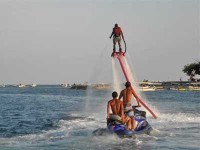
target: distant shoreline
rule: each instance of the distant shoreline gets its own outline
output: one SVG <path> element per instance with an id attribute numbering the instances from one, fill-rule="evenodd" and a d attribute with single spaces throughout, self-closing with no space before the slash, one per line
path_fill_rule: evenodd
<path id="1" fill-rule="evenodd" d="M 156 83 L 160 83 L 171 84 L 169 83 L 173 84 L 176 83 L 180 84 L 180 83 L 182 84 L 186 83 L 184 84 L 189 83 L 200 83 L 200 81 L 195 82 L 185 81 L 149 81 L 145 82 L 143 81 L 139 81 L 134 83 L 137 83 L 135 84 L 146 83 L 153 83 L 151 84 Z M 37 85 L 63 85 L 63 83 L 37 83 Z M 12 83 L 14 84 L 10 83 L 8 84 L 0 83 L 0 85 L 15 86 L 19 85 L 20 84 Z M 99 84 L 113 84 L 111 83 L 90 83 L 92 84 L 88 83 L 87 85 Z M 70 83 L 72 84 L 69 83 L 69 85 L 77 84 L 78 85 L 86 85 L 85 83 L 80 83 L 76 82 L 78 83 L 72 83 L 74 84 Z M 23 82 L 24 85 L 30 85 L 33 83 L 27 83 Z M 122 82 L 121 84 L 123 84 Z"/>
<path id="2" fill-rule="evenodd" d="M 164 81 L 162 82 L 137 82 L 134 84 L 133 82 L 133 86 L 137 86 L 139 91 L 153 91 L 168 90 L 187 91 L 200 91 L 200 82 L 179 81 Z M 58 88 L 64 88 L 78 90 L 94 89 L 97 90 L 112 90 L 113 88 L 113 84 L 109 83 L 109 84 L 104 83 L 90 84 L 88 84 L 87 82 L 83 84 L 75 84 L 77 83 L 71 84 L 37 84 L 21 84 L 15 85 L 17 84 L 0 85 L 0 88 L 5 88 L 5 87 L 26 89 L 27 88 L 38 88 L 36 87 L 45 88 L 55 87 Z M 123 86 L 124 84 L 125 83 L 121 83 L 120 86 Z"/>

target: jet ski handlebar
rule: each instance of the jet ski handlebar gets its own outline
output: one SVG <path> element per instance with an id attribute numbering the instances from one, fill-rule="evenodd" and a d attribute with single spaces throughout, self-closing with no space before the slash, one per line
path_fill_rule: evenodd
<path id="1" fill-rule="evenodd" d="M 136 106 L 132 106 L 132 108 L 133 110 L 139 107 L 142 107 L 138 105 L 134 105 Z"/>

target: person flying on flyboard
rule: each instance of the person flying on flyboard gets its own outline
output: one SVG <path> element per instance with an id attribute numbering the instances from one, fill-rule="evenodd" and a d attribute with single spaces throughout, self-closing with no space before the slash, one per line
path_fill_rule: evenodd
<path id="1" fill-rule="evenodd" d="M 118 25 L 119 24 L 115 24 L 115 25 L 110 36 L 110 40 L 111 39 L 113 35 L 113 51 L 112 55 L 113 57 L 116 52 L 116 43 L 118 43 L 119 49 L 119 53 L 123 53 L 122 50 L 121 43 L 121 39 L 123 39 L 125 46 L 125 50 L 124 54 L 126 51 L 126 43 L 125 42 L 123 33 L 121 29 Z"/>

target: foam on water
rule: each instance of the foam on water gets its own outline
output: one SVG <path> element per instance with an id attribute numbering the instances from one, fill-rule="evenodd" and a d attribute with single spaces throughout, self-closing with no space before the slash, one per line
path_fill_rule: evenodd
<path id="1" fill-rule="evenodd" d="M 68 114 L 67 118 L 69 119 L 67 120 L 62 120 L 64 119 L 59 120 L 56 124 L 57 128 L 45 131 L 45 130 L 41 131 L 41 133 L 24 135 L 22 136 L 17 136 L 9 138 L 0 138 L 0 145 L 3 145 L 19 147 L 39 145 L 50 143 L 54 143 L 59 141 L 81 137 L 83 137 L 89 140 L 89 139 L 96 143 L 95 144 L 95 145 L 99 144 L 100 146 L 104 147 L 107 145 L 115 147 L 118 142 L 117 146 L 123 148 L 125 144 L 126 145 L 132 146 L 133 144 L 138 145 L 142 144 L 142 139 L 150 139 L 153 137 L 148 137 L 147 135 L 133 139 L 123 139 L 123 140 L 119 138 L 115 135 L 97 136 L 97 137 L 92 135 L 92 131 L 93 131 L 98 128 L 102 127 L 106 128 L 106 121 L 102 121 L 101 118 L 97 118 L 94 116 L 84 117 L 86 116 L 80 116 L 80 114 Z"/>
<path id="2" fill-rule="evenodd" d="M 191 136 L 191 133 L 189 132 L 198 132 L 196 133 L 200 132 L 198 131 L 200 127 L 199 122 L 200 124 L 200 117 L 198 114 L 184 113 L 169 113 L 165 114 L 159 114 L 160 117 L 156 121 L 152 119 L 148 119 L 154 130 L 153 131 L 151 134 L 151 135 L 157 137 L 157 138 L 166 137 L 164 138 L 171 137 L 176 137 L 181 135 L 182 133 L 182 136 L 186 136 L 187 134 Z M 194 133 L 192 137 L 200 138 L 200 135 L 196 135 Z"/>
<path id="3" fill-rule="evenodd" d="M 0 145 L 24 145 L 48 142 L 53 142 L 64 139 L 69 138 L 73 137 L 71 136 L 79 135 L 80 132 L 83 134 L 80 136 L 89 135 L 87 134 L 91 135 L 92 131 L 93 130 L 98 127 L 101 126 L 99 122 L 96 120 L 95 120 L 93 116 L 87 117 L 81 116 L 77 114 L 72 114 L 70 115 L 71 119 L 67 120 L 59 120 L 56 124 L 57 127 L 58 128 L 45 131 L 46 130 L 41 131 L 41 133 L 24 135 L 20 136 L 17 136 L 9 138 L 0 138 Z"/>
<path id="4" fill-rule="evenodd" d="M 9 138 L 0 138 L 0 145 L 4 145 L 17 147 L 38 146 L 36 145 L 51 144 L 56 143 L 61 141 L 70 140 L 70 141 L 85 140 L 85 141 L 79 143 L 80 147 L 86 144 L 90 144 L 89 148 L 92 145 L 101 149 L 117 148 L 118 149 L 128 149 L 136 147 L 138 148 L 142 147 L 147 144 L 152 146 L 159 141 L 168 141 L 172 138 L 176 138 L 180 136 L 182 132 L 186 133 L 183 134 L 188 134 L 187 130 L 185 131 L 181 131 L 187 129 L 194 127 L 198 127 L 198 123 L 200 122 L 200 118 L 198 114 L 189 113 L 185 113 L 179 112 L 181 113 L 173 113 L 159 114 L 160 118 L 156 120 L 152 118 L 147 118 L 154 129 L 154 133 L 150 135 L 137 135 L 135 139 L 121 139 L 114 135 L 98 136 L 92 136 L 92 132 L 96 129 L 101 128 L 106 128 L 106 122 L 104 116 L 98 117 L 94 112 L 89 116 L 82 115 L 78 113 L 65 114 L 66 118 L 61 118 L 55 125 L 57 128 L 45 131 L 44 129 L 41 133 L 31 134 L 21 136 L 17 136 Z M 198 135 L 195 136 L 198 138 Z"/>
<path id="5" fill-rule="evenodd" d="M 170 114 L 172 113 L 164 114 L 160 114 L 160 118 L 155 122 L 170 122 L 185 123 L 200 123 L 200 117 L 198 113 L 194 114 L 196 113 L 187 113 L 179 112 L 181 113 L 176 113 Z"/>

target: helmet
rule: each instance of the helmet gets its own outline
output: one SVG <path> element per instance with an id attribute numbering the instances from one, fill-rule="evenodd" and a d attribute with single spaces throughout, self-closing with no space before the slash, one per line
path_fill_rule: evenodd
<path id="1" fill-rule="evenodd" d="M 128 80 L 125 84 L 126 87 L 130 87 L 131 85 L 131 84 Z"/>
<path id="2" fill-rule="evenodd" d="M 112 94 L 112 97 L 115 98 L 119 95 L 118 94 L 115 90 Z"/>

